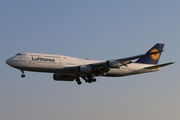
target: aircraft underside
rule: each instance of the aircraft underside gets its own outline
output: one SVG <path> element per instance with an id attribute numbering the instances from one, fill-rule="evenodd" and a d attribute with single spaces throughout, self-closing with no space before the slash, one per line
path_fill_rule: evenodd
<path id="1" fill-rule="evenodd" d="M 130 75 L 138 74 L 147 72 L 148 71 L 141 71 L 141 72 L 129 70 L 125 71 L 120 69 L 111 69 L 107 72 L 100 75 L 95 73 L 86 75 L 86 74 L 70 73 L 64 72 L 60 70 L 56 69 L 52 69 L 46 68 L 48 69 L 42 68 L 34 68 L 36 69 L 29 67 L 22 67 L 20 68 L 21 67 L 17 68 L 20 69 L 22 73 L 21 76 L 23 79 L 25 76 L 25 75 L 24 71 L 41 72 L 54 73 L 53 75 L 53 79 L 56 81 L 74 81 L 74 80 L 76 81 L 78 85 L 82 84 L 81 79 L 83 79 L 86 83 L 90 83 L 95 82 L 97 81 L 95 77 L 101 76 L 108 77 L 118 77 Z M 149 72 L 153 72 L 154 71 L 149 71 Z"/>

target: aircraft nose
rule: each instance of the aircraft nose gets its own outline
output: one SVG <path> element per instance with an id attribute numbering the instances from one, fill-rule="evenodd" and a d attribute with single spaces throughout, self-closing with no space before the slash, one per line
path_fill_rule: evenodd
<path id="1" fill-rule="evenodd" d="M 10 65 L 11 64 L 10 59 L 8 59 L 4 62 L 6 62 L 6 64 Z"/>

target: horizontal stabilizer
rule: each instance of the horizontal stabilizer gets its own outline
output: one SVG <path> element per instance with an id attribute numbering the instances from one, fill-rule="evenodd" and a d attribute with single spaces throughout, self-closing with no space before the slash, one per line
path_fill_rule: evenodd
<path id="1" fill-rule="evenodd" d="M 145 69 L 153 69 L 166 66 L 172 64 L 176 63 L 174 62 L 168 62 L 170 63 L 166 63 L 153 66 L 142 68 Z"/>

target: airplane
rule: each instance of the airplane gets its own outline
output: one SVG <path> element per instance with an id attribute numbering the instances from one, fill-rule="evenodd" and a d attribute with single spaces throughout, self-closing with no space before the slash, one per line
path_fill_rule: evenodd
<path id="1" fill-rule="evenodd" d="M 78 85 L 82 84 L 81 80 L 79 79 L 81 78 L 87 82 L 87 83 L 91 83 L 96 81 L 96 77 L 100 76 L 113 77 L 118 77 L 132 75 L 145 73 L 158 71 L 163 67 L 174 63 L 175 62 L 170 62 L 162 64 L 158 64 L 159 59 L 163 50 L 164 44 L 160 43 L 157 43 L 149 50 L 144 54 L 118 59 L 112 59 L 104 61 L 97 60 L 83 59 L 68 56 L 60 55 L 49 54 L 33 53 L 23 52 L 19 53 L 12 57 L 6 60 L 6 63 L 10 66 L 14 68 L 19 69 L 22 73 L 21 77 L 24 78 L 25 76 L 24 71 L 40 72 L 53 73 L 53 79 L 56 81 L 76 81 Z M 138 59 L 134 62 L 132 62 L 132 60 L 136 60 L 134 59 Z"/>

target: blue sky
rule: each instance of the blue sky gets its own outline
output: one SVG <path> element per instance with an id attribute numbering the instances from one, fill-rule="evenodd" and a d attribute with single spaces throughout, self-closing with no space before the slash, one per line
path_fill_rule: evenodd
<path id="1" fill-rule="evenodd" d="M 75 1 L 70 0 L 66 1 L 47 0 L 39 1 L 8 0 L 0 2 L 0 47 L 1 59 L 0 63 L 1 67 L 0 83 L 0 119 L 12 120 L 19 120 L 23 119 L 30 120 L 34 119 L 39 120 L 47 120 L 51 119 L 56 120 L 67 120 L 71 119 L 75 120 L 86 119 L 84 120 L 100 119 L 107 120 L 111 119 L 136 120 L 167 120 L 171 119 L 176 120 L 180 120 L 180 103 L 179 58 L 180 21 L 180 1 L 176 0 L 172 1 L 163 0 L 155 1 L 134 0 L 124 1 L 110 1 L 106 0 L 102 1 L 98 0 L 94 1 L 79 0 Z M 12 68 L 5 64 L 5 60 L 19 52 L 31 52 L 60 54 L 84 58 L 105 60 L 115 58 L 121 58 L 144 53 L 155 44 L 158 43 L 165 43 L 165 49 L 159 63 L 174 61 L 177 63 L 164 68 L 158 72 L 126 77 L 112 78 L 106 78 L 102 77 L 98 78 L 96 83 L 90 84 L 83 83 L 80 87 L 74 82 L 59 82 L 53 81 L 52 74 L 40 73 L 26 72 L 26 78 L 22 79 L 20 71 Z"/>

